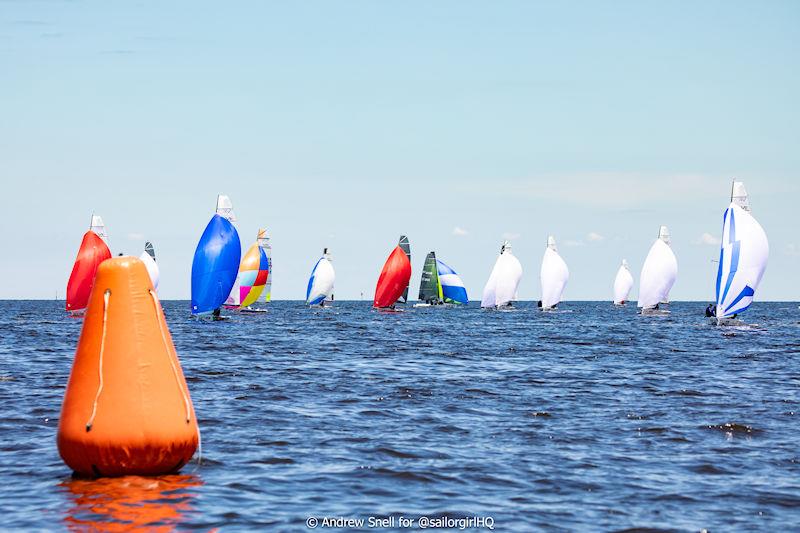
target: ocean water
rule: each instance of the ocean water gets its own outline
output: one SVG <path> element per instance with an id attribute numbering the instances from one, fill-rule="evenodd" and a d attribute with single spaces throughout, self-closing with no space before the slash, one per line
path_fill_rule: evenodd
<path id="1" fill-rule="evenodd" d="M 510 312 L 481 311 L 478 307 L 373 312 L 367 302 L 337 302 L 333 309 L 310 310 L 300 302 L 274 302 L 266 314 L 238 315 L 223 323 L 188 320 L 188 302 L 163 302 L 202 431 L 202 457 L 175 475 L 156 478 L 76 479 L 59 458 L 55 441 L 60 406 L 82 322 L 65 316 L 61 302 L 3 301 L 0 305 L 0 527 L 5 530 L 194 529 L 304 531 L 308 518 L 353 518 L 388 517 L 414 519 L 411 527 L 388 530 L 419 530 L 419 519 L 491 517 L 496 531 L 609 531 L 639 528 L 686 531 L 783 531 L 800 528 L 800 311 L 797 303 L 756 303 L 745 317 L 754 327 L 722 329 L 705 324 L 703 303 L 674 303 L 669 317 L 640 317 L 631 306 L 618 309 L 605 302 L 569 302 L 557 313 L 541 313 L 529 302 Z"/>

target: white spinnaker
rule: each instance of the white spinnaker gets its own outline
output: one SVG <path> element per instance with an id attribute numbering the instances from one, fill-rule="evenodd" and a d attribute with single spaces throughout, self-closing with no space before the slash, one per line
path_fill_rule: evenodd
<path id="1" fill-rule="evenodd" d="M 561 301 L 564 289 L 569 278 L 569 271 L 565 261 L 558 253 L 555 243 L 555 239 L 552 236 L 548 238 L 548 244 L 543 257 L 540 274 L 542 310 L 554 307 Z"/>
<path id="2" fill-rule="evenodd" d="M 506 240 L 501 247 L 501 252 L 495 264 L 484 289 L 481 303 L 481 307 L 485 308 L 500 307 L 517 300 L 517 293 L 518 287 L 522 274 L 522 267 L 519 261 L 513 254 L 511 250 L 511 246 Z"/>
<path id="3" fill-rule="evenodd" d="M 677 277 L 677 260 L 670 247 L 662 238 L 658 238 L 652 246 L 642 268 L 640 279 L 639 298 L 637 306 L 643 308 L 654 308 L 657 304 L 668 301 L 670 291 Z"/>
<path id="4" fill-rule="evenodd" d="M 495 281 L 495 305 L 499 307 L 503 306 L 517 299 L 517 293 L 519 284 L 523 273 L 522 266 L 518 259 L 513 255 L 510 249 L 506 249 L 498 259 L 498 274 Z"/>
<path id="5" fill-rule="evenodd" d="M 717 295 L 717 318 L 729 317 L 745 310 L 751 303 L 766 268 L 769 252 L 769 246 L 766 234 L 761 226 L 751 214 L 739 206 L 740 202 L 732 202 L 726 211 L 723 220 L 723 230 L 716 287 Z"/>
<path id="6" fill-rule="evenodd" d="M 335 279 L 335 272 L 331 261 L 324 255 L 318 262 L 312 274 L 312 283 L 310 291 L 307 298 L 307 303 L 315 302 L 321 298 L 324 300 L 330 297 L 333 292 Z"/>
<path id="7" fill-rule="evenodd" d="M 630 271 L 627 261 L 623 259 L 622 263 L 617 273 L 614 283 L 614 304 L 621 304 L 627 301 L 630 292 L 634 284 L 634 279 Z"/>
<path id="8" fill-rule="evenodd" d="M 495 306 L 496 298 L 496 280 L 498 275 L 499 265 L 501 261 L 499 256 L 497 259 L 485 286 L 483 292 L 481 304 L 481 308 L 490 308 Z"/>
<path id="9" fill-rule="evenodd" d="M 139 259 L 144 263 L 154 288 L 157 292 L 160 278 L 160 271 L 158 266 L 155 260 L 151 257 L 152 256 L 145 251 L 140 255 Z"/>

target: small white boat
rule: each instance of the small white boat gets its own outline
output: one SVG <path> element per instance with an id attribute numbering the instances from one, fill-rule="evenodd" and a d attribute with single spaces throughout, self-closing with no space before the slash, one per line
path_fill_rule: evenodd
<path id="1" fill-rule="evenodd" d="M 563 293 L 569 278 L 569 271 L 565 261 L 558 253 L 555 239 L 552 235 L 548 237 L 547 244 L 542 261 L 540 274 L 541 288 L 541 311 L 548 311 L 556 309 L 557 305 L 562 301 Z"/>
<path id="2" fill-rule="evenodd" d="M 497 309 L 511 307 L 513 302 L 516 298 L 518 287 L 523 273 L 522 266 L 518 259 L 513 255 L 511 245 L 508 241 L 504 241 L 501 247 L 500 254 L 496 261 L 489 278 L 484 288 L 481 304 L 481 308 Z"/>
<path id="3" fill-rule="evenodd" d="M 614 290 L 613 304 L 619 306 L 624 306 L 628 299 L 631 290 L 634 284 L 634 280 L 627 261 L 624 258 L 621 265 L 618 270 L 615 278 L 613 292 Z"/>
<path id="4" fill-rule="evenodd" d="M 677 278 L 678 267 L 675 255 L 670 246 L 670 235 L 667 227 L 662 225 L 659 230 L 658 237 L 652 245 L 642 268 L 640 279 L 639 297 L 637 307 L 641 308 L 641 315 L 659 315 L 668 314 L 669 293 Z"/>

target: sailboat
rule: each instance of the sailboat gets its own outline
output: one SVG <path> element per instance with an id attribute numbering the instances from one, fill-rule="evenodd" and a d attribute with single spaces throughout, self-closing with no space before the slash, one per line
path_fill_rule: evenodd
<path id="1" fill-rule="evenodd" d="M 200 239 L 195 252 L 192 266 L 191 289 L 191 314 L 197 316 L 212 314 L 218 317 L 220 308 L 230 293 L 237 277 L 241 254 L 241 244 L 237 230 L 232 224 L 235 220 L 230 199 L 224 195 L 218 195 L 216 212 L 207 225 Z"/>
<path id="2" fill-rule="evenodd" d="M 398 302 L 403 304 L 407 302 L 409 281 L 411 276 L 410 245 L 407 237 L 403 235 L 399 238 L 399 243 L 390 254 L 383 267 L 377 283 L 373 304 L 373 308 L 384 309 L 393 309 Z"/>
<path id="3" fill-rule="evenodd" d="M 242 258 L 237 277 L 231 292 L 225 302 L 225 308 L 232 309 L 244 312 L 266 312 L 265 310 L 252 308 L 252 304 L 257 302 L 266 285 L 269 272 L 269 262 L 265 252 L 261 247 L 258 239 L 252 244 Z"/>
<path id="4" fill-rule="evenodd" d="M 614 294 L 613 301 L 614 305 L 621 306 L 625 305 L 631 290 L 634 284 L 634 279 L 630 271 L 628 263 L 624 258 L 621 265 L 618 270 L 614 283 Z"/>
<path id="5" fill-rule="evenodd" d="M 150 241 L 146 241 L 144 250 L 139 258 L 145 265 L 154 288 L 157 292 L 160 278 L 160 271 L 156 261 L 154 247 Z"/>
<path id="6" fill-rule="evenodd" d="M 569 278 L 569 270 L 564 260 L 558 253 L 555 239 L 552 235 L 548 237 L 547 244 L 542 261 L 540 274 L 541 288 L 541 304 L 540 306 L 543 311 L 554 310 L 561 301 L 564 289 Z"/>
<path id="7" fill-rule="evenodd" d="M 84 235 L 68 281 L 66 295 L 66 310 L 73 313 L 79 313 L 85 310 L 92 289 L 97 268 L 103 261 L 112 257 L 106 241 L 107 237 L 102 219 L 99 215 L 92 214 L 89 229 Z"/>
<path id="8" fill-rule="evenodd" d="M 325 301 L 332 302 L 335 277 L 335 272 L 332 263 L 332 259 L 330 254 L 328 248 L 324 248 L 322 255 L 315 265 L 312 271 L 308 282 L 306 298 L 307 304 L 313 306 L 325 306 Z"/>
<path id="9" fill-rule="evenodd" d="M 665 307 L 669 301 L 669 293 L 677 277 L 678 266 L 676 257 L 670 246 L 670 235 L 667 227 L 662 225 L 659 230 L 658 237 L 650 249 L 641 271 L 638 306 L 643 314 L 664 314 L 669 312 Z"/>
<path id="10" fill-rule="evenodd" d="M 272 248 L 266 233 L 266 229 L 259 229 L 257 240 L 258 240 L 259 245 L 266 255 L 268 263 L 268 275 L 263 293 L 264 293 L 264 302 L 271 302 L 271 293 L 273 273 Z"/>
<path id="11" fill-rule="evenodd" d="M 511 245 L 508 241 L 504 241 L 501 247 L 499 256 L 493 268 L 489 278 L 484 288 L 481 303 L 481 308 L 496 308 L 511 307 L 513 302 L 517 297 L 517 291 L 523 272 L 521 262 L 513 255 Z"/>
<path id="12" fill-rule="evenodd" d="M 720 254 L 716 283 L 716 310 L 712 322 L 718 325 L 734 325 L 742 323 L 735 317 L 750 306 L 765 271 L 769 254 L 769 244 L 765 231 L 752 215 L 748 195 L 742 182 L 734 181 L 732 185 L 731 202 L 724 214 Z"/>
<path id="13" fill-rule="evenodd" d="M 435 252 L 431 251 L 426 257 L 421 278 L 418 300 L 422 303 L 415 304 L 415 307 L 422 307 L 445 304 L 464 304 L 468 303 L 467 293 L 462 280 L 452 268 L 436 258 Z"/>

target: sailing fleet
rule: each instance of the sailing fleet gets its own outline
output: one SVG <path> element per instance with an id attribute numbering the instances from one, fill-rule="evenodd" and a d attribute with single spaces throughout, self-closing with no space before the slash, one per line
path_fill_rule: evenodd
<path id="1" fill-rule="evenodd" d="M 273 270 L 271 246 L 265 229 L 259 229 L 255 240 L 243 255 L 231 199 L 219 194 L 215 210 L 199 239 L 192 262 L 190 311 L 192 316 L 221 318 L 221 308 L 242 312 L 265 312 L 252 306 L 259 301 L 270 302 Z M 706 309 L 706 315 L 714 325 L 737 325 L 742 323 L 737 317 L 751 305 L 767 265 L 769 246 L 766 233 L 752 214 L 748 195 L 742 182 L 733 181 L 731 201 L 723 215 L 723 226 L 715 287 L 716 301 Z M 645 259 L 639 278 L 638 307 L 643 315 L 663 315 L 669 313 L 669 294 L 678 276 L 678 262 L 671 245 L 668 226 L 661 225 Z M 93 213 L 88 231 L 84 234 L 67 286 L 66 311 L 79 315 L 86 307 L 100 263 L 111 258 L 105 226 L 101 217 Z M 437 257 L 434 250 L 425 256 L 416 307 L 458 306 L 469 303 L 466 286 L 456 271 Z M 410 241 L 402 234 L 385 262 L 378 278 L 372 308 L 385 311 L 396 311 L 398 304 L 407 304 L 412 270 Z M 518 300 L 518 289 L 523 273 L 522 263 L 514 256 L 510 242 L 504 241 L 483 290 L 480 306 L 485 309 L 510 309 Z M 563 297 L 569 278 L 569 267 L 559 253 L 555 237 L 550 235 L 547 240 L 540 268 L 541 298 L 537 305 L 543 312 L 556 310 Z M 305 301 L 310 306 L 326 307 L 333 303 L 335 278 L 332 256 L 328 248 L 324 248 L 309 276 Z M 613 305 L 625 306 L 635 282 L 627 260 L 623 259 L 613 282 Z M 160 273 L 153 244 L 147 240 L 139 259 L 144 263 L 154 289 L 158 290 Z"/>

